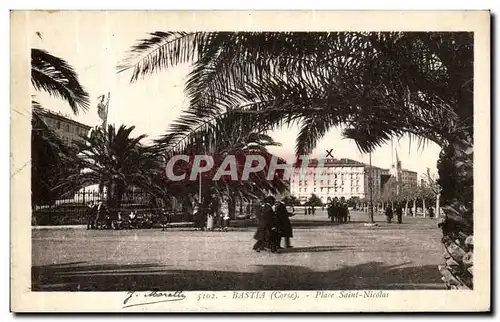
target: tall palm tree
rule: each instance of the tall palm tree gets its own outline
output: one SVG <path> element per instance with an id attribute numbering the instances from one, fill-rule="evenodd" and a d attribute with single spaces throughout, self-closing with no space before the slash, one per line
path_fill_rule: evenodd
<path id="1" fill-rule="evenodd" d="M 200 128 L 179 140 L 175 131 L 168 133 L 156 141 L 157 147 L 168 159 L 177 154 L 191 155 L 206 154 L 213 156 L 214 164 L 212 170 L 202 174 L 204 200 L 213 195 L 225 195 L 238 201 L 260 198 L 269 193 L 283 192 L 286 188 L 286 183 L 282 175 L 278 175 L 271 180 L 267 180 L 267 172 L 273 155 L 268 152 L 267 147 L 280 145 L 269 136 L 265 134 L 254 132 L 251 117 L 243 123 L 238 114 L 229 113 L 220 116 L 215 123 Z M 251 180 L 232 180 L 224 175 L 218 180 L 213 180 L 215 174 L 227 156 L 235 156 L 235 161 L 237 177 L 241 179 L 246 156 L 256 154 L 263 156 L 266 161 L 266 166 L 262 171 L 251 175 Z M 170 182 L 166 180 L 167 191 L 176 197 L 189 196 L 194 199 L 198 195 L 199 181 Z M 192 166 L 191 159 L 189 164 L 184 162 L 177 163 L 174 171 L 180 173 L 187 172 L 188 176 Z M 283 159 L 278 159 L 278 163 L 284 163 Z"/>
<path id="2" fill-rule="evenodd" d="M 79 143 L 79 166 L 84 170 L 67 178 L 63 185 L 73 190 L 89 185 L 102 184 L 107 188 L 107 198 L 108 206 L 113 209 L 120 208 L 122 198 L 127 188 L 135 186 L 153 194 L 161 194 L 162 189 L 155 177 L 164 170 L 161 160 L 153 149 L 139 143 L 147 136 L 141 135 L 134 137 L 130 136 L 135 127 L 127 127 L 123 125 L 117 129 L 112 125 L 108 125 L 107 132 L 98 127 L 89 137 L 84 138 L 83 142 Z"/>
<path id="3" fill-rule="evenodd" d="M 472 167 L 473 131 L 473 34 L 468 32 L 445 33 L 440 32 L 354 33 L 197 32 L 193 33 L 167 32 L 153 32 L 148 39 L 140 40 L 133 48 L 128 60 L 119 66 L 119 71 L 133 70 L 131 81 L 180 63 L 193 62 L 193 68 L 186 83 L 186 91 L 190 100 L 190 109 L 172 129 L 180 140 L 217 119 L 220 114 L 238 112 L 243 119 L 253 114 L 257 115 L 256 130 L 275 128 L 285 123 L 298 123 L 301 131 L 297 138 L 296 153 L 309 153 L 331 127 L 343 126 L 343 136 L 354 140 L 362 151 L 368 152 L 395 136 L 409 134 L 421 143 L 430 140 L 444 148 L 443 156 L 451 161 L 455 175 L 450 177 L 454 184 L 464 186 L 464 195 L 453 194 L 444 212 L 455 213 L 460 225 L 451 225 L 444 233 L 454 243 L 459 232 L 465 235 L 472 234 L 472 212 L 473 192 Z M 471 286 L 469 273 L 459 269 L 451 275 L 461 275 L 459 284 Z"/>

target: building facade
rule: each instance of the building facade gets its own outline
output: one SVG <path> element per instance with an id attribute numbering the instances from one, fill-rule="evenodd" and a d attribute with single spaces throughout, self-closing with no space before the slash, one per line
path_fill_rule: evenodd
<path id="1" fill-rule="evenodd" d="M 37 107 L 36 110 L 38 115 L 41 117 L 45 124 L 61 138 L 65 144 L 69 145 L 73 145 L 75 142 L 82 141 L 82 136 L 87 136 L 91 127 L 89 126 L 73 120 L 66 116 L 41 108 Z"/>
<path id="2" fill-rule="evenodd" d="M 384 190 L 384 185 L 388 182 L 390 178 L 399 182 L 398 186 L 407 185 L 417 185 L 417 172 L 412 171 L 401 168 L 401 162 L 398 162 L 396 169 L 385 169 L 359 162 L 351 159 L 342 158 L 340 159 L 325 159 L 322 167 L 320 163 L 317 159 L 310 159 L 307 167 L 302 172 L 300 167 L 295 166 L 290 179 L 290 193 L 298 198 L 302 204 L 307 201 L 313 193 L 317 195 L 323 203 L 327 203 L 332 199 L 336 197 L 340 199 L 343 197 L 347 200 L 353 197 L 370 199 L 370 177 L 373 181 L 372 194 L 374 198 L 381 197 Z"/>
<path id="3" fill-rule="evenodd" d="M 290 193 L 295 196 L 303 203 L 313 194 L 317 195 L 324 204 L 335 197 L 349 199 L 354 196 L 362 199 L 369 196 L 369 183 L 370 169 L 369 165 L 350 159 L 343 158 L 341 159 L 325 159 L 322 167 L 320 163 L 317 159 L 311 159 L 306 169 L 302 173 L 301 168 L 295 167 L 290 179 Z M 372 167 L 373 175 L 373 185 L 374 191 L 380 191 L 381 187 L 381 174 L 388 173 L 388 170 L 383 169 L 376 167 Z"/>

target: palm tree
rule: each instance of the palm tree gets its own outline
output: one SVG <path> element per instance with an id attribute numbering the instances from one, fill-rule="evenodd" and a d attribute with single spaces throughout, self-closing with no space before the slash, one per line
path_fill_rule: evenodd
<path id="1" fill-rule="evenodd" d="M 97 184 L 103 184 L 107 189 L 107 204 L 112 209 L 120 209 L 122 198 L 127 188 L 134 186 L 142 189 L 154 195 L 161 195 L 164 191 L 158 178 L 160 173 L 164 171 L 162 167 L 163 163 L 154 148 L 144 146 L 139 142 L 147 136 L 143 135 L 135 137 L 130 136 L 135 127 L 127 127 L 123 125 L 117 129 L 112 125 L 108 125 L 107 131 L 97 128 L 93 131 L 91 136 L 84 138 L 83 142 L 79 144 L 79 164 L 83 171 L 68 177 L 64 185 L 73 189 L 78 189 L 85 186 Z"/>
<path id="2" fill-rule="evenodd" d="M 179 139 L 177 130 L 189 125 L 189 117 L 182 120 L 168 133 L 156 141 L 157 147 L 168 159 L 177 154 L 191 155 L 206 154 L 213 156 L 214 164 L 212 170 L 202 174 L 203 195 L 202 199 L 206 201 L 212 197 L 226 195 L 234 202 L 262 198 L 268 193 L 274 193 L 286 191 L 287 186 L 280 173 L 271 180 L 267 180 L 266 175 L 273 155 L 268 152 L 267 147 L 280 145 L 269 136 L 265 134 L 254 132 L 251 117 L 243 122 L 237 114 L 228 113 L 218 117 L 214 123 L 209 123 L 196 129 L 188 135 Z M 222 163 L 227 156 L 235 156 L 237 178 L 241 178 L 246 156 L 256 154 L 263 156 L 266 161 L 266 165 L 263 171 L 250 174 L 250 180 L 234 180 L 224 175 L 218 180 L 213 180 L 216 171 L 221 167 Z M 191 199 L 195 199 L 199 191 L 199 181 L 190 181 L 174 182 L 166 180 L 166 187 L 170 194 L 182 199 L 187 196 Z M 192 164 L 178 162 L 174 171 L 185 172 L 189 175 Z M 285 162 L 279 158 L 278 163 Z"/>
<path id="3" fill-rule="evenodd" d="M 121 71 L 133 69 L 132 81 L 175 64 L 194 61 L 194 66 L 186 85 L 192 113 L 202 120 L 236 108 L 248 110 L 257 109 L 274 114 L 274 122 L 288 116 L 287 122 L 300 120 L 303 132 L 314 130 L 298 139 L 297 149 L 311 150 L 316 142 L 330 127 L 344 124 L 356 126 L 345 133 L 364 145 L 365 150 L 395 134 L 410 133 L 421 135 L 427 132 L 426 138 L 442 145 L 450 133 L 465 129 L 471 135 L 470 104 L 472 100 L 472 39 L 469 33 L 265 33 L 258 32 L 228 33 L 171 33 L 155 32 L 132 48 L 133 55 L 119 67 Z M 428 124 L 428 113 L 436 111 L 437 106 L 444 117 L 436 119 L 437 124 L 456 114 L 463 115 L 453 132 L 447 127 L 441 130 L 434 124 Z M 399 122 L 393 125 L 381 121 L 388 119 L 387 115 L 396 117 Z M 374 133 L 356 132 L 360 125 L 372 125 L 361 127 Z M 461 70 L 451 74 L 449 70 Z"/>
<path id="4" fill-rule="evenodd" d="M 472 204 L 473 200 L 472 169 L 473 132 L 473 34 L 465 32 L 449 33 L 431 32 L 363 33 L 237 32 L 199 32 L 193 33 L 155 32 L 132 48 L 130 59 L 118 67 L 120 71 L 133 69 L 131 81 L 180 63 L 193 62 L 193 69 L 186 83 L 186 90 L 190 100 L 190 108 L 186 115 L 191 119 L 190 125 L 179 129 L 177 136 L 179 140 L 209 123 L 223 113 L 239 113 L 242 118 L 257 114 L 256 130 L 275 128 L 283 124 L 298 123 L 301 129 L 296 146 L 296 154 L 309 153 L 330 128 L 340 126 L 344 127 L 343 136 L 355 140 L 361 151 L 368 152 L 394 137 L 406 134 L 422 143 L 429 140 L 443 147 L 443 157 L 449 160 L 452 186 L 463 186 L 464 193 L 460 195 L 450 192 L 449 206 L 442 209 L 446 213 L 457 213 L 458 224 L 443 232 L 453 243 L 459 231 L 466 236 L 472 233 Z M 462 278 L 460 284 L 470 286 L 469 278 Z M 460 238 L 459 246 L 463 246 L 465 238 Z"/>
<path id="5" fill-rule="evenodd" d="M 54 188 L 60 184 L 60 180 L 73 171 L 64 174 L 64 170 L 73 170 L 71 159 L 75 156 L 74 151 L 65 145 L 58 137 L 43 121 L 38 112 L 42 105 L 32 99 L 32 132 L 31 139 L 32 143 L 31 154 L 32 178 L 32 204 L 36 205 L 42 202 L 50 202 L 61 196 L 62 192 Z M 40 49 L 31 48 L 31 81 L 35 90 L 48 92 L 52 96 L 59 97 L 67 101 L 75 115 L 80 111 L 86 111 L 89 105 L 89 95 L 79 82 L 76 72 L 66 61 Z"/>

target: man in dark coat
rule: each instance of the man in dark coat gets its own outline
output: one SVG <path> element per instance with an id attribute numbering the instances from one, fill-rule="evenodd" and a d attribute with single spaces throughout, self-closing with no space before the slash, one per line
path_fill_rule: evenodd
<path id="1" fill-rule="evenodd" d="M 386 208 L 385 210 L 385 214 L 387 218 L 387 223 L 391 223 L 393 216 L 392 205 L 389 203 Z"/>
<path id="2" fill-rule="evenodd" d="M 397 220 L 398 224 L 401 224 L 402 222 L 403 211 L 401 203 L 398 202 L 396 205 L 396 210 Z"/>
<path id="3" fill-rule="evenodd" d="M 275 216 L 272 205 L 275 203 L 274 197 L 270 196 L 265 198 L 260 213 L 258 217 L 258 226 L 257 230 L 254 235 L 254 239 L 258 241 L 254 244 L 253 249 L 258 252 L 259 252 L 265 248 L 266 244 L 270 244 L 271 248 L 271 251 L 275 252 L 277 248 L 275 244 L 271 239 L 273 226 L 275 220 Z"/>
<path id="4" fill-rule="evenodd" d="M 95 227 L 95 223 L 97 216 L 97 204 L 95 204 L 92 200 L 89 204 L 89 208 L 87 216 L 87 230 L 96 228 Z"/>
<path id="5" fill-rule="evenodd" d="M 99 200 L 97 205 L 96 208 L 96 215 L 94 223 L 95 227 L 98 228 L 98 226 L 102 226 L 105 220 L 107 212 L 106 206 L 102 200 Z"/>
<path id="6" fill-rule="evenodd" d="M 276 205 L 275 210 L 276 215 L 279 221 L 279 228 L 277 244 L 278 248 L 281 248 L 281 239 L 284 238 L 285 240 L 285 248 L 291 248 L 290 238 L 293 237 L 293 232 L 291 223 L 289 217 L 293 216 L 293 214 L 288 212 L 287 208 L 283 202 L 279 201 Z"/>

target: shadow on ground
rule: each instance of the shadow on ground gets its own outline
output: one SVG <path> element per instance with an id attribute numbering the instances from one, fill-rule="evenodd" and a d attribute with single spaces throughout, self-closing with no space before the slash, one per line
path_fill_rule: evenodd
<path id="1" fill-rule="evenodd" d="M 407 267 L 408 263 L 394 266 L 388 266 L 378 262 L 370 262 L 353 266 L 347 266 L 334 270 L 323 272 L 316 272 L 300 266 L 274 265 L 259 265 L 254 272 L 240 272 L 216 270 L 179 270 L 172 266 L 155 264 L 109 265 L 91 265 L 79 262 L 73 263 L 32 267 L 32 291 L 121 291 L 182 290 L 186 291 L 205 290 L 324 290 L 369 289 L 443 289 L 438 270 L 434 265 L 430 265 L 415 267 Z"/>

